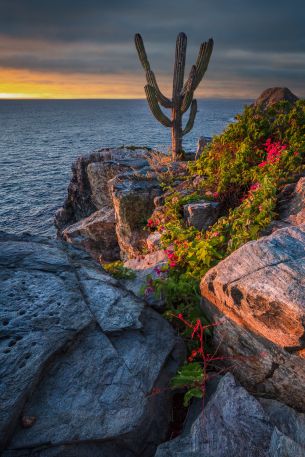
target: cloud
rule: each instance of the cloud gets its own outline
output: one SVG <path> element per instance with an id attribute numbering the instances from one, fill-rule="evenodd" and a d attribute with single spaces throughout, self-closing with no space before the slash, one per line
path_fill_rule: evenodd
<path id="1" fill-rule="evenodd" d="M 282 0 L 191 0 L 127 0 L 26 0 L 0 0 L 0 65 L 5 68 L 67 74 L 79 73 L 95 75 L 122 74 L 133 74 L 140 78 L 143 74 L 134 49 L 133 36 L 136 31 L 142 33 L 153 69 L 168 85 L 172 74 L 175 40 L 177 33 L 183 30 L 188 34 L 188 67 L 194 62 L 201 41 L 213 36 L 215 46 L 206 82 L 217 87 L 240 86 L 240 82 L 250 84 L 249 91 L 255 87 L 263 89 L 268 85 L 280 84 L 297 88 L 299 94 L 305 96 L 304 74 L 305 38 L 304 30 L 305 12 L 303 0 L 295 0 L 289 4 Z"/>

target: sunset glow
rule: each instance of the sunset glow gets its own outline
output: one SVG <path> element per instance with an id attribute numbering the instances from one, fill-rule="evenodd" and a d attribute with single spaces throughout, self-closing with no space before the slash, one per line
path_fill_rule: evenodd
<path id="1" fill-rule="evenodd" d="M 12 99 L 25 98 L 55 98 L 66 99 L 83 98 L 87 99 L 94 98 L 116 98 L 120 99 L 125 98 L 143 98 L 143 82 L 131 75 L 89 75 L 76 73 L 70 74 L 50 73 L 46 73 L 23 70 L 6 69 L 2 68 L 0 71 L 0 98 Z"/>
<path id="2" fill-rule="evenodd" d="M 68 2 L 37 2 L 33 4 L 17 1 L 6 1 L 0 16 L 0 99 L 16 98 L 99 98 L 124 99 L 145 98 L 144 93 L 145 78 L 137 58 L 134 43 L 134 33 L 142 32 L 151 60 L 151 66 L 156 75 L 158 82 L 167 95 L 171 95 L 175 38 L 181 30 L 189 36 L 186 71 L 189 72 L 191 63 L 195 61 L 199 44 L 212 36 L 215 43 L 213 54 L 205 79 L 197 92 L 197 97 L 222 98 L 254 98 L 267 87 L 287 86 L 299 96 L 305 96 L 304 80 L 305 68 L 304 51 L 303 15 L 278 3 L 276 8 L 259 0 L 266 14 L 261 14 L 257 3 L 238 1 L 232 3 L 223 2 L 221 10 L 212 0 L 205 2 L 190 0 L 190 4 L 177 2 L 174 12 L 166 3 L 159 1 L 143 10 L 138 2 L 117 2 L 121 7 L 115 8 L 110 2 L 74 1 L 72 11 Z M 161 22 L 159 13 L 161 7 L 163 12 Z"/>

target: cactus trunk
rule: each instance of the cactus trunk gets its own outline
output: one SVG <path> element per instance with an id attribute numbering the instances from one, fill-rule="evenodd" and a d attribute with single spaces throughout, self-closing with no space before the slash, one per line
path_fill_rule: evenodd
<path id="1" fill-rule="evenodd" d="M 172 143 L 172 156 L 173 160 L 180 160 L 183 158 L 182 139 L 182 116 L 180 111 L 173 108 L 172 111 L 172 125 L 171 129 Z"/>
<path id="2" fill-rule="evenodd" d="M 175 61 L 173 83 L 173 91 L 171 100 L 164 96 L 159 88 L 154 74 L 150 67 L 142 38 L 140 34 L 135 34 L 135 43 L 140 61 L 145 71 L 147 83 L 145 90 L 148 103 L 153 115 L 163 125 L 167 127 L 171 127 L 172 145 L 172 158 L 175 160 L 182 160 L 184 154 L 182 146 L 182 142 L 183 136 L 189 132 L 193 126 L 197 111 L 197 102 L 193 98 L 194 92 L 203 77 L 209 62 L 213 47 L 213 41 L 211 38 L 207 43 L 202 43 L 196 63 L 192 68 L 187 81 L 184 83 L 184 75 L 186 55 L 187 38 L 184 33 L 180 33 L 177 38 L 176 45 Z M 182 116 L 190 107 L 189 118 L 183 130 L 182 126 Z M 171 120 L 161 110 L 159 104 L 166 108 L 171 109 Z"/>

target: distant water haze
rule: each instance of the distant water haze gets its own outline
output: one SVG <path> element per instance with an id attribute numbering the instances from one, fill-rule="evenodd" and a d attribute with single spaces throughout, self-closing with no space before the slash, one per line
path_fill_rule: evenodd
<path id="1" fill-rule="evenodd" d="M 54 213 L 62 204 L 65 198 L 71 174 L 71 164 L 78 156 L 103 147 L 115 147 L 125 145 L 147 146 L 167 152 L 170 146 L 170 130 L 160 125 L 150 113 L 145 100 L 5 100 L 0 102 L 0 229 L 12 233 L 26 232 L 48 236 L 55 236 L 53 221 Z M 199 100 L 199 109 L 193 130 L 184 139 L 184 149 L 195 150 L 199 136 L 212 136 L 220 133 L 251 100 L 223 100 Z"/>

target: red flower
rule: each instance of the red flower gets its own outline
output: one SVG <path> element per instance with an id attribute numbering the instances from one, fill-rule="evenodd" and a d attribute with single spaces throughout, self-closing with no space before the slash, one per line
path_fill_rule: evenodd
<path id="1" fill-rule="evenodd" d="M 253 184 L 250 186 L 250 191 L 253 192 L 257 190 L 258 188 L 259 190 L 260 184 L 257 182 Z"/>

